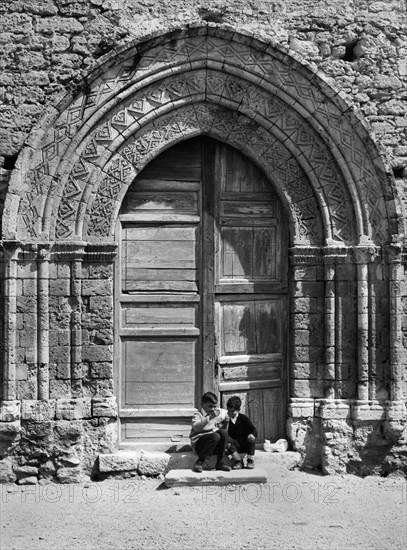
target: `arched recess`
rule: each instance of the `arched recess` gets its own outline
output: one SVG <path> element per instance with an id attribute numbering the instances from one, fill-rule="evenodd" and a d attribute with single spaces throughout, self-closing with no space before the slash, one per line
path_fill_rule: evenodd
<path id="1" fill-rule="evenodd" d="M 5 203 L 2 236 L 11 246 L 39 246 L 38 319 L 48 316 L 50 306 L 46 296 L 49 249 L 78 251 L 71 265 L 73 303 L 71 344 L 71 370 L 81 363 L 81 352 L 91 361 L 93 351 L 83 351 L 81 341 L 81 259 L 85 249 L 96 256 L 102 248 L 114 250 L 114 229 L 123 196 L 140 171 L 162 152 L 181 141 L 204 134 L 241 150 L 268 177 L 286 210 L 290 225 L 292 301 L 291 352 L 291 396 L 296 399 L 320 398 L 399 399 L 402 393 L 400 326 L 397 313 L 401 308 L 400 281 L 400 251 L 394 245 L 404 233 L 402 210 L 382 154 L 361 117 L 313 66 L 280 45 L 214 26 L 181 29 L 129 44 L 107 56 L 98 67 L 77 86 L 75 94 L 65 97 L 51 109 L 28 138 L 13 173 Z M 355 284 L 349 329 L 359 336 L 351 352 L 358 360 L 346 390 L 341 378 L 343 355 L 340 346 L 346 339 L 337 319 L 347 319 L 338 295 L 344 272 Z M 16 295 L 11 286 L 6 291 L 10 316 L 6 330 L 6 398 L 14 399 Z M 35 335 L 38 372 L 38 396 L 47 396 L 48 324 L 43 322 Z M 312 362 L 323 363 L 322 373 L 312 375 L 306 369 L 299 373 L 294 369 Z M 378 276 L 375 266 L 383 260 L 390 263 L 388 278 Z M 15 255 L 7 266 L 6 281 L 16 279 Z M 390 334 L 384 330 L 378 354 L 371 350 L 378 341 L 375 333 L 389 324 Z M 312 330 L 303 321 L 303 308 L 310 308 L 304 314 L 319 318 Z M 390 365 L 391 374 L 376 371 L 379 362 Z M 378 307 L 384 295 L 387 305 L 383 311 Z M 96 342 L 106 342 L 101 335 Z"/>

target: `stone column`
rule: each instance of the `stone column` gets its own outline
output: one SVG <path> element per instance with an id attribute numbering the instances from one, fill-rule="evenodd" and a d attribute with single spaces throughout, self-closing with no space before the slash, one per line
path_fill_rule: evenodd
<path id="1" fill-rule="evenodd" d="M 334 384 L 335 378 L 335 324 L 336 298 L 335 279 L 336 267 L 332 256 L 327 255 L 324 257 L 325 265 L 325 312 L 324 316 L 325 324 L 325 355 L 324 380 L 326 380 L 324 390 L 324 397 L 330 399 L 335 398 L 335 388 Z"/>
<path id="2" fill-rule="evenodd" d="M 38 301 L 38 346 L 37 350 L 38 358 L 37 362 L 38 366 L 38 400 L 49 400 L 49 273 L 50 251 L 50 244 L 39 245 L 38 252 L 38 279 L 37 283 Z"/>
<path id="3" fill-rule="evenodd" d="M 358 340 L 357 338 L 358 350 L 357 356 L 358 362 L 358 401 L 365 401 L 369 399 L 369 378 L 370 368 L 369 343 L 369 263 L 373 261 L 376 251 L 374 247 L 361 246 L 353 248 L 357 270 L 357 320 Z"/>
<path id="4" fill-rule="evenodd" d="M 16 400 L 17 389 L 16 386 L 16 353 L 17 321 L 17 262 L 19 253 L 21 249 L 19 241 L 3 241 L 4 259 L 4 294 L 5 298 L 4 309 L 4 367 L 3 390 L 3 400 L 10 401 Z"/>
<path id="5" fill-rule="evenodd" d="M 404 271 L 402 263 L 402 248 L 400 244 L 395 243 L 388 246 L 387 251 L 387 258 L 389 265 L 389 284 L 390 306 L 390 366 L 391 394 L 390 399 L 393 401 L 398 401 L 403 399 L 403 380 L 404 358 L 402 340 L 402 312 L 401 285 L 404 275 Z"/>
<path id="6" fill-rule="evenodd" d="M 82 247 L 76 250 L 75 256 L 71 264 L 71 294 L 73 299 L 71 325 L 71 379 L 74 380 L 82 377 L 81 367 L 82 357 L 82 316 L 81 312 L 82 302 L 82 285 L 81 281 L 82 277 L 82 265 L 84 250 Z"/>

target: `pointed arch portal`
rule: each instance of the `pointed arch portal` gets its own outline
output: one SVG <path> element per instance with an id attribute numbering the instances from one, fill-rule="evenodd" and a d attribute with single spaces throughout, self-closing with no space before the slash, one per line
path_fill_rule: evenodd
<path id="1" fill-rule="evenodd" d="M 62 386 L 73 397 L 86 395 L 73 391 L 78 365 L 87 365 L 96 381 L 90 392 L 92 399 L 111 399 L 111 387 L 101 384 L 100 372 L 118 359 L 113 343 L 113 292 L 103 278 L 101 265 L 113 265 L 117 247 L 117 225 L 126 195 L 145 168 L 167 151 L 188 140 L 209 138 L 242 155 L 267 180 L 287 222 L 288 236 L 284 253 L 290 256 L 285 307 L 289 338 L 285 359 L 288 384 L 290 436 L 295 443 L 295 419 L 306 419 L 315 414 L 315 398 L 324 407 L 371 401 L 397 403 L 402 397 L 400 325 L 397 315 L 400 305 L 401 252 L 398 243 L 405 229 L 397 196 L 381 152 L 361 117 L 315 68 L 294 53 L 278 45 L 215 26 L 205 26 L 174 31 L 125 46 L 105 57 L 100 65 L 76 87 L 76 91 L 53 106 L 28 139 L 12 175 L 3 216 L 3 246 L 6 258 L 7 323 L 5 329 L 6 363 L 4 377 L 4 399 L 21 399 L 16 369 L 19 344 L 14 329 L 19 313 L 12 281 L 25 276 L 23 267 L 34 261 L 37 279 L 35 345 L 28 345 L 38 369 L 30 398 L 62 398 L 61 384 L 52 382 L 55 373 L 49 365 L 59 365 L 52 348 L 52 318 L 61 319 L 53 310 L 55 299 L 51 291 L 54 272 L 70 281 L 64 296 L 69 296 L 67 356 L 63 359 L 69 372 Z M 115 333 L 120 333 L 122 320 L 117 319 Z"/>

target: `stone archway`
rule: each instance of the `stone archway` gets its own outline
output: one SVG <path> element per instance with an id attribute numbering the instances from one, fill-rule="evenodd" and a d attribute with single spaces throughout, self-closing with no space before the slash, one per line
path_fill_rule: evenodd
<path id="1" fill-rule="evenodd" d="M 134 178 L 156 156 L 178 142 L 199 135 L 207 135 L 238 148 L 268 176 L 287 211 L 291 234 L 291 330 L 292 340 L 291 381 L 291 417 L 307 424 L 318 398 L 322 410 L 339 398 L 339 410 L 364 406 L 365 400 L 377 400 L 379 409 L 370 413 L 373 419 L 382 414 L 386 399 L 397 409 L 404 392 L 401 369 L 402 346 L 398 315 L 401 305 L 401 251 L 397 243 L 404 231 L 401 209 L 380 151 L 359 116 L 306 61 L 276 45 L 216 27 L 208 26 L 177 31 L 133 44 L 110 56 L 78 87 L 78 91 L 54 106 L 28 140 L 12 176 L 5 205 L 3 231 L 6 265 L 7 326 L 6 331 L 5 399 L 63 399 L 64 394 L 76 399 L 91 399 L 103 417 L 104 400 L 113 399 L 111 384 L 90 383 L 77 372 L 84 367 L 96 381 L 112 379 L 111 272 L 96 262 L 112 262 L 115 251 L 114 226 L 123 197 Z M 19 309 L 13 281 L 26 278 L 31 261 L 37 288 L 28 311 Z M 32 363 L 32 383 L 28 392 L 16 378 L 17 350 L 26 347 L 25 364 Z M 57 319 L 66 335 L 62 360 L 52 353 L 50 319 Z M 35 319 L 36 331 L 22 346 L 16 341 L 15 326 L 21 315 Z M 350 332 L 359 334 L 349 351 L 343 346 Z M 357 303 L 356 308 L 342 299 L 345 287 L 351 288 L 350 301 Z M 348 314 L 351 319 L 347 334 L 343 322 Z M 66 282 L 60 290 L 56 281 L 62 277 Z M 105 369 L 106 378 L 95 375 Z M 376 331 L 383 335 L 377 344 Z M 357 356 L 356 367 L 350 357 Z"/>

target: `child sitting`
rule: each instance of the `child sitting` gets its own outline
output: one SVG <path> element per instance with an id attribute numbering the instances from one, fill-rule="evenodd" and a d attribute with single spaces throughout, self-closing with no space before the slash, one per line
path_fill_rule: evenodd
<path id="1" fill-rule="evenodd" d="M 195 413 L 192 419 L 192 428 L 190 434 L 191 445 L 198 456 L 194 469 L 197 472 L 202 472 L 205 459 L 213 454 L 217 455 L 216 469 L 226 471 L 232 470 L 224 461 L 224 457 L 228 435 L 226 428 L 226 411 L 217 407 L 217 396 L 211 392 L 206 392 L 202 397 L 202 406 L 201 410 Z"/>
<path id="2" fill-rule="evenodd" d="M 247 469 L 254 469 L 255 440 L 257 436 L 257 430 L 248 417 L 240 412 L 241 406 L 241 399 L 237 396 L 232 396 L 227 402 L 227 410 L 229 419 L 228 432 L 227 452 L 232 455 L 235 461 L 233 469 L 240 469 L 244 467 L 239 453 L 247 453 Z"/>

